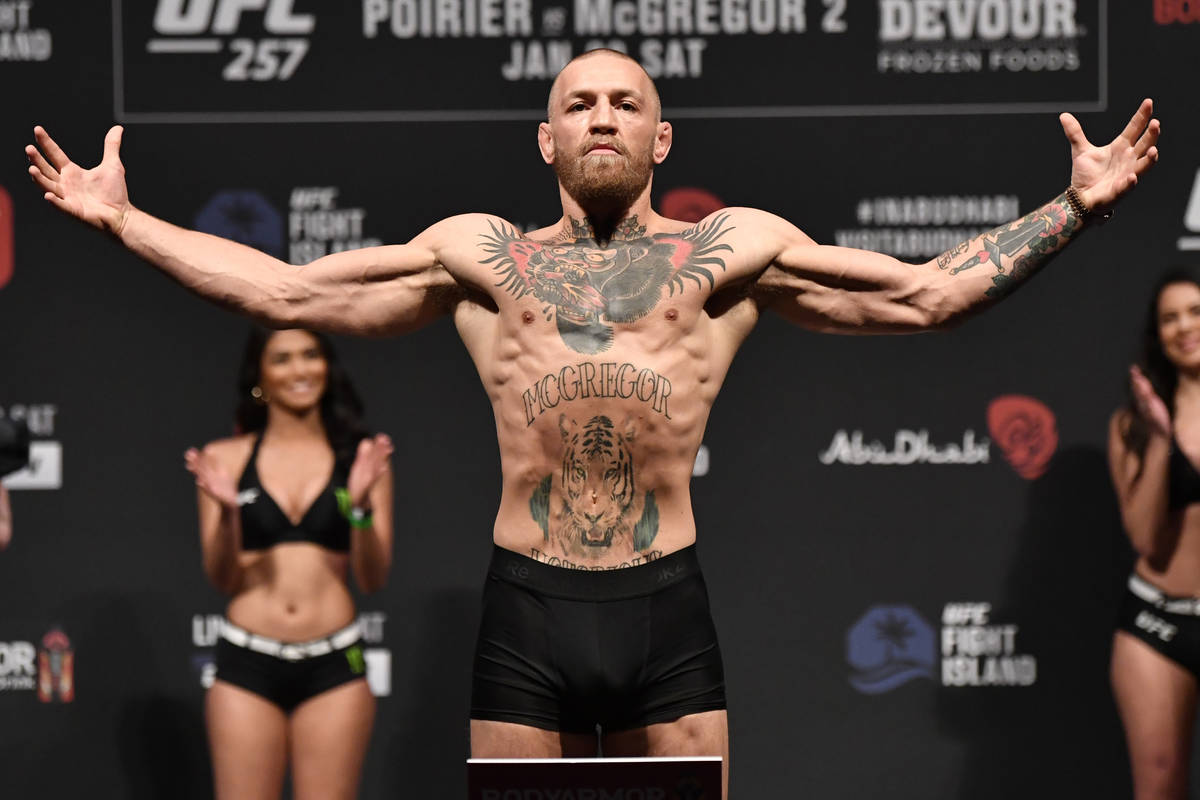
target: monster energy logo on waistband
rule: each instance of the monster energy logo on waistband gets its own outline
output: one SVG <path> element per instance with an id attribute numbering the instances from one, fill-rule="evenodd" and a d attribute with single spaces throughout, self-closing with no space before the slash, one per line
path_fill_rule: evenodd
<path id="1" fill-rule="evenodd" d="M 361 645 L 354 645 L 345 650 L 345 655 L 350 668 L 353 673 L 360 675 L 365 672 L 365 659 Z"/>

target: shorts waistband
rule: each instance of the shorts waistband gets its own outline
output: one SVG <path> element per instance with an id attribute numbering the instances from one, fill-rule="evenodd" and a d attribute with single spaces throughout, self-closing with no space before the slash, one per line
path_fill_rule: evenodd
<path id="1" fill-rule="evenodd" d="M 285 642 L 251 633 L 223 618 L 220 633 L 221 637 L 239 647 L 290 661 L 298 661 L 325 655 L 350 646 L 361 640 L 362 634 L 358 620 L 326 637 L 303 642 Z"/>
<path id="2" fill-rule="evenodd" d="M 638 566 L 609 569 L 583 569 L 554 566 L 494 545 L 489 570 L 490 575 L 500 580 L 529 588 L 542 594 L 566 599 L 599 601 L 624 599 L 652 594 L 688 578 L 701 575 L 694 544 Z"/>
<path id="3" fill-rule="evenodd" d="M 1200 616 L 1200 598 L 1190 597 L 1174 597 L 1167 595 L 1155 586 L 1134 572 L 1129 578 L 1128 583 L 1129 591 L 1140 599 L 1154 605 L 1164 612 L 1192 616 Z"/>

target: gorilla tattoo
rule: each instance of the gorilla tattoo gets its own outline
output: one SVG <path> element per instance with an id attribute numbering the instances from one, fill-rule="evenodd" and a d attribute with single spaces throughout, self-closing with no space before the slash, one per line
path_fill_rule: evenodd
<path id="1" fill-rule="evenodd" d="M 645 235 L 645 228 L 628 219 L 617 232 L 630 238 L 615 238 L 603 247 L 590 237 L 589 226 L 576 224 L 575 239 L 563 241 L 533 241 L 507 226 L 492 224 L 492 234 L 482 234 L 484 251 L 491 255 L 481 263 L 490 264 L 501 280 L 496 284 L 519 298 L 530 294 L 546 304 L 544 312 L 554 314 L 557 327 L 566 345 L 578 353 L 593 354 L 610 349 L 614 332 L 611 323 L 631 323 L 645 316 L 658 304 L 664 285 L 672 296 L 684 290 L 688 279 L 702 288 L 706 281 L 710 290 L 715 285 L 713 269 L 725 270 L 724 260 L 716 253 L 732 252 L 732 247 L 719 241 L 732 227 L 727 226 L 729 214 L 722 214 L 706 224 L 702 223 L 679 233 Z"/>

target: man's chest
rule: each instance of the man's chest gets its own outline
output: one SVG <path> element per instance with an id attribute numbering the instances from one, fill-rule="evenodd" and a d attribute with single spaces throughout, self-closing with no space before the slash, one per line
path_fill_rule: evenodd
<path id="1" fill-rule="evenodd" d="M 674 329 L 687 329 L 701 313 L 707 299 L 721 283 L 732 248 L 720 242 L 723 230 L 717 224 L 707 229 L 653 235 L 599 244 L 591 240 L 538 241 L 499 231 L 483 237 L 479 265 L 490 270 L 495 289 L 493 295 L 501 311 L 516 311 L 528 318 L 531 314 L 553 324 L 562 342 L 574 352 L 588 354 L 609 351 L 617 335 L 657 337 Z"/>

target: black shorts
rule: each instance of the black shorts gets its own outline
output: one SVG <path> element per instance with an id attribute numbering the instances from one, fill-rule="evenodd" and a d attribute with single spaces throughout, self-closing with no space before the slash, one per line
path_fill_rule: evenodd
<path id="1" fill-rule="evenodd" d="M 216 679 L 229 683 L 257 694 L 289 713 L 303 702 L 319 694 L 351 681 L 365 678 L 365 661 L 361 645 L 361 633 L 356 623 L 324 638 L 300 643 L 286 643 L 258 636 L 225 622 L 215 650 Z"/>
<path id="2" fill-rule="evenodd" d="M 1118 629 L 1137 638 L 1200 678 L 1200 599 L 1191 597 L 1174 597 L 1166 595 L 1151 583 L 1134 574 L 1129 577 L 1128 588 L 1121 606 Z"/>
<path id="3" fill-rule="evenodd" d="M 496 546 L 483 595 L 483 611 L 474 664 L 471 719 L 516 723 L 561 732 L 618 731 L 675 720 L 692 713 L 726 709 L 723 666 L 705 587 L 693 546 L 646 564 L 614 570 L 589 571 L 550 566 Z"/>

